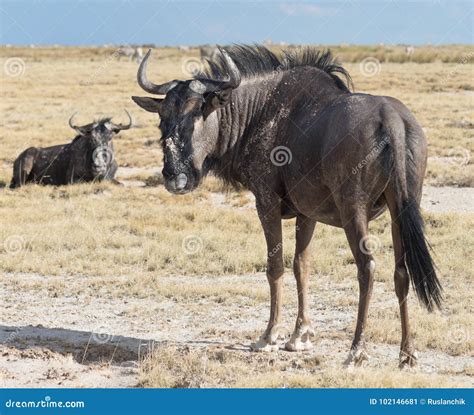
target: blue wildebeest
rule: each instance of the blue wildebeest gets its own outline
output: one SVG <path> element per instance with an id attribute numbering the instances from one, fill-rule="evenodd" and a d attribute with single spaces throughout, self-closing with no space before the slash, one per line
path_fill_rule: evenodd
<path id="1" fill-rule="evenodd" d="M 130 122 L 126 125 L 112 123 L 111 118 L 104 118 L 89 124 L 81 126 L 77 126 L 73 124 L 74 113 L 69 120 L 69 124 L 78 134 L 70 143 L 43 148 L 39 147 L 31 147 L 22 152 L 14 162 L 13 173 L 10 188 L 17 188 L 29 182 L 48 185 L 62 185 L 83 182 L 109 180 L 118 184 L 114 177 L 118 166 L 114 156 L 114 151 L 112 139 L 116 134 L 131 127 L 132 121 L 130 114 L 126 112 Z"/>
<path id="2" fill-rule="evenodd" d="M 310 48 L 280 58 L 264 47 L 235 46 L 223 49 L 218 61 L 211 61 L 208 71 L 197 75 L 192 80 L 172 81 L 157 86 L 146 78 L 146 67 L 151 50 L 147 53 L 138 71 L 138 83 L 145 91 L 165 98 L 131 97 L 142 108 L 159 114 L 163 149 L 165 186 L 171 193 L 182 194 L 194 190 L 208 172 L 213 172 L 227 182 L 247 188 L 255 195 L 257 210 L 267 242 L 267 276 L 270 287 L 270 318 L 267 328 L 253 348 L 259 350 L 275 350 L 280 333 L 283 264 L 281 219 L 296 217 L 296 248 L 293 266 L 298 290 L 298 312 L 295 329 L 286 345 L 287 350 L 304 350 L 310 348 L 313 331 L 308 310 L 308 279 L 310 271 L 310 244 L 317 221 L 344 229 L 358 270 L 359 302 L 356 329 L 346 364 L 361 364 L 366 358 L 364 335 L 375 270 L 374 251 L 367 225 L 388 207 L 392 220 L 391 225 L 395 259 L 394 282 L 401 315 L 402 336 L 399 362 L 401 367 L 414 365 L 417 359 L 409 325 L 407 299 L 410 280 L 421 302 L 430 310 L 441 305 L 442 293 L 425 237 L 419 205 L 427 157 L 427 143 L 422 129 L 410 111 L 399 100 L 389 97 L 350 92 L 351 79 L 345 69 L 334 61 L 329 51 L 322 53 Z"/>

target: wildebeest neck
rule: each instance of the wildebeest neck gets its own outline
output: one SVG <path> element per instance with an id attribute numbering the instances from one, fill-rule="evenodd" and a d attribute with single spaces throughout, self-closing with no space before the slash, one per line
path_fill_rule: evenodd
<path id="1" fill-rule="evenodd" d="M 241 86 L 238 90 L 234 91 L 234 96 L 230 105 L 220 110 L 217 114 L 219 125 L 219 153 L 222 155 L 227 151 L 235 146 L 238 141 L 242 138 L 249 129 L 257 123 L 268 109 L 268 103 L 272 89 L 264 87 L 261 81 L 255 80 L 251 80 Z M 276 84 L 276 79 L 271 81 Z"/>
<path id="2" fill-rule="evenodd" d="M 284 136 L 288 125 L 292 123 L 291 115 L 294 110 L 302 107 L 307 108 L 303 111 L 316 118 L 318 112 L 339 96 L 349 92 L 339 89 L 329 75 L 318 69 L 306 67 L 271 73 L 266 76 L 247 79 L 233 92 L 231 104 L 211 115 L 214 119 L 205 122 L 205 134 L 211 136 L 217 136 L 217 144 L 214 152 L 208 161 L 207 169 L 212 171 L 227 182 L 233 185 L 243 184 L 242 173 L 245 169 L 246 161 L 258 152 L 262 161 L 271 153 L 272 149 L 281 144 L 279 140 Z"/>

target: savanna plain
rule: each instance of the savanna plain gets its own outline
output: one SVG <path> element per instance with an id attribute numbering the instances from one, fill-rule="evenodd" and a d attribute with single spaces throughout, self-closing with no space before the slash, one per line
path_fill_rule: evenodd
<path id="1" fill-rule="evenodd" d="M 143 95 L 136 82 L 137 62 L 114 59 L 114 48 L 23 48 L 1 47 L 0 206 L 0 381 L 3 386 L 50 387 L 468 387 L 473 385 L 474 366 L 473 311 L 474 182 L 473 151 L 474 111 L 473 46 L 418 47 L 412 57 L 405 56 L 404 47 L 371 47 L 336 47 L 332 50 L 350 71 L 357 91 L 394 96 L 408 105 L 424 128 L 429 142 L 429 159 L 422 204 L 428 237 L 434 250 L 445 297 L 443 310 L 428 314 L 411 293 L 409 307 L 419 360 L 417 368 L 398 371 L 400 322 L 393 280 L 393 256 L 388 213 L 371 223 L 370 231 L 376 238 L 376 275 L 367 331 L 370 360 L 361 367 L 346 369 L 343 364 L 349 350 L 356 319 L 358 290 L 355 265 L 342 229 L 316 225 L 310 290 L 311 315 L 316 333 L 314 349 L 308 352 L 251 353 L 250 345 L 265 329 L 269 311 L 269 293 L 265 275 L 266 247 L 251 195 L 245 191 L 228 191 L 212 175 L 192 194 L 177 197 L 165 192 L 161 175 L 162 158 L 157 116 L 138 109 L 129 96 Z M 75 111 L 77 124 L 108 115 L 125 122 L 124 107 L 133 115 L 134 127 L 114 138 L 119 180 L 124 184 L 94 183 L 57 187 L 27 186 L 14 190 L 8 189 L 14 159 L 28 146 L 46 146 L 70 141 L 75 135 L 66 122 Z M 189 71 L 199 63 L 199 49 L 155 48 L 149 67 L 149 77 L 157 82 L 190 77 Z M 296 316 L 296 289 L 291 270 L 294 247 L 294 220 L 284 222 L 284 247 L 286 263 L 284 321 L 290 335 Z"/>

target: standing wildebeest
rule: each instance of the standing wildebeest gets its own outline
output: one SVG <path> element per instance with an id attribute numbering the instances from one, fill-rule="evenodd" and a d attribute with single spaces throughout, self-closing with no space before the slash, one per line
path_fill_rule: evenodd
<path id="1" fill-rule="evenodd" d="M 70 143 L 43 148 L 31 147 L 22 152 L 14 162 L 13 175 L 10 188 L 19 187 L 29 182 L 54 185 L 62 185 L 77 182 L 88 182 L 96 180 L 108 180 L 118 183 L 114 178 L 118 166 L 115 160 L 112 139 L 116 133 L 131 128 L 132 120 L 130 114 L 126 111 L 130 123 L 126 125 L 112 123 L 110 117 L 82 126 L 75 126 L 72 122 L 74 115 L 69 119 L 69 124 L 78 134 Z"/>
<path id="2" fill-rule="evenodd" d="M 267 243 L 267 274 L 271 296 L 270 319 L 266 330 L 253 348 L 267 350 L 275 349 L 280 330 L 283 264 L 281 219 L 296 217 L 296 246 L 294 269 L 298 292 L 298 313 L 295 330 L 285 347 L 290 351 L 311 348 L 310 337 L 313 333 L 308 310 L 308 278 L 310 271 L 310 242 L 317 221 L 344 229 L 357 266 L 360 292 L 356 329 L 347 363 L 359 364 L 366 359 L 364 336 L 375 269 L 367 223 L 381 214 L 388 205 L 392 220 L 392 234 L 395 257 L 395 289 L 399 302 L 402 330 L 400 366 L 411 366 L 417 362 L 408 320 L 407 298 L 410 278 L 419 298 L 430 311 L 441 303 L 441 289 L 424 235 L 419 203 L 427 156 L 427 145 L 422 129 L 408 109 L 395 98 L 351 93 L 347 85 L 351 81 L 348 73 L 333 60 L 329 52 L 322 53 L 309 49 L 280 59 L 264 47 L 238 46 L 223 50 L 218 62 L 210 62 L 210 70 L 190 80 L 155 85 L 145 77 L 150 50 L 138 70 L 138 83 L 146 92 L 166 96 L 162 99 L 147 97 L 132 97 L 135 102 L 148 111 L 159 113 L 164 157 L 163 173 L 166 187 L 171 193 L 184 194 L 196 188 L 209 170 L 228 182 L 246 187 L 255 195 L 257 209 Z M 345 76 L 345 83 L 337 74 Z"/>

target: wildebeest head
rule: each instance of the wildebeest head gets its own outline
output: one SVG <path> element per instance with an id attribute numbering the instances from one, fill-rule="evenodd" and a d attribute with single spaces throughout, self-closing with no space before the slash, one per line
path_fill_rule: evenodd
<path id="1" fill-rule="evenodd" d="M 108 167 L 113 160 L 113 153 L 112 138 L 119 132 L 130 128 L 132 124 L 132 119 L 129 113 L 125 109 L 125 111 L 129 119 L 129 124 L 117 124 L 112 122 L 110 118 L 104 118 L 82 126 L 78 126 L 73 123 L 74 113 L 69 120 L 69 124 L 78 134 L 75 140 L 84 140 L 87 147 L 92 158 L 92 162 L 95 169 L 99 174 L 102 170 L 106 171 Z"/>
<path id="2" fill-rule="evenodd" d="M 141 107 L 150 112 L 158 113 L 160 117 L 161 140 L 163 149 L 164 157 L 163 175 L 165 179 L 165 186 L 169 192 L 182 194 L 193 190 L 200 182 L 204 172 L 204 163 L 207 157 L 215 150 L 217 143 L 217 127 L 204 129 L 204 122 L 209 122 L 209 115 L 219 108 L 230 103 L 232 90 L 238 87 L 241 79 L 239 71 L 235 64 L 225 51 L 221 50 L 221 62 L 227 69 L 227 76 L 223 79 L 211 79 L 204 77 L 183 81 L 174 80 L 160 85 L 154 84 L 147 79 L 146 68 L 151 51 L 149 50 L 142 62 L 138 71 L 137 79 L 140 86 L 147 92 L 158 95 L 166 95 L 162 99 L 147 97 L 141 97 L 133 96 L 132 99 Z"/>

